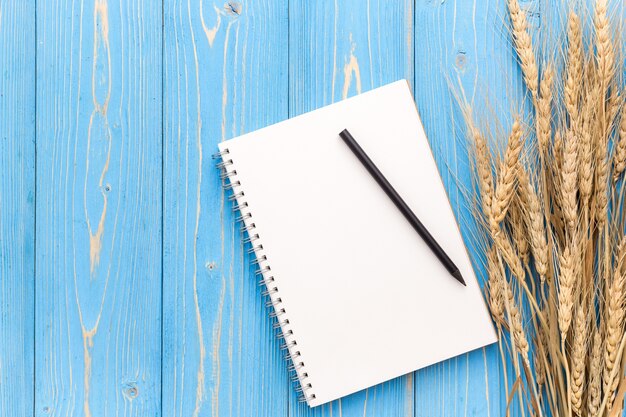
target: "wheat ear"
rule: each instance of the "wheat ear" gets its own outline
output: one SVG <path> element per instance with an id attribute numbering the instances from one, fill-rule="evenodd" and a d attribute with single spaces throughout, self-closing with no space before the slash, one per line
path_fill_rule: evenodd
<path id="1" fill-rule="evenodd" d="M 544 220 L 544 215 L 539 198 L 528 176 L 527 170 L 521 169 L 519 174 L 521 200 L 523 201 L 527 211 L 527 226 L 530 243 L 534 259 L 535 268 L 540 276 L 540 280 L 544 281 L 548 273 L 549 249 L 547 244 L 546 231 Z"/>
<path id="2" fill-rule="evenodd" d="M 561 206 L 566 223 L 571 237 L 576 226 L 578 209 L 577 186 L 577 177 L 578 171 L 577 167 L 578 151 L 578 141 L 571 130 L 566 135 L 563 150 L 563 163 L 561 169 Z"/>
<path id="3" fill-rule="evenodd" d="M 595 6 L 594 24 L 595 28 L 596 42 L 597 65 L 599 80 L 605 93 L 609 85 L 614 73 L 614 63 L 615 59 L 613 46 L 611 36 L 611 31 L 607 14 L 607 0 L 597 0 Z M 601 96 L 604 100 L 605 95 Z"/>
<path id="4" fill-rule="evenodd" d="M 571 11 L 568 18 L 568 51 L 564 93 L 564 97 L 565 105 L 571 121 L 575 120 L 578 115 L 578 105 L 582 80 L 583 70 L 583 52 L 582 33 L 580 19 L 574 11 Z"/>
<path id="5" fill-rule="evenodd" d="M 535 344 L 537 349 L 535 352 L 535 359 L 534 363 L 535 365 L 536 381 L 538 385 L 543 385 L 546 381 L 546 372 L 547 372 L 543 358 L 547 357 L 548 349 L 545 331 L 541 329 L 537 329 L 536 340 Z"/>
<path id="6" fill-rule="evenodd" d="M 613 179 L 615 183 L 618 180 L 620 175 L 623 173 L 626 168 L 626 105 L 623 105 L 621 115 L 621 119 L 619 127 L 619 138 L 617 142 L 615 147 L 613 164 L 614 166 Z"/>
<path id="7" fill-rule="evenodd" d="M 540 96 L 537 102 L 536 124 L 537 128 L 537 137 L 541 152 L 545 159 L 548 148 L 548 145 L 551 139 L 552 130 L 551 125 L 552 119 L 551 115 L 552 109 L 554 71 L 551 65 L 549 64 L 543 72 L 540 87 Z"/>
<path id="8" fill-rule="evenodd" d="M 606 129 L 607 127 L 607 132 L 611 132 L 611 128 L 621 106 L 621 96 L 617 88 L 612 88 L 611 93 L 608 100 L 606 104 L 605 123 Z"/>
<path id="9" fill-rule="evenodd" d="M 509 239 L 508 234 L 500 231 L 501 230 L 496 230 L 492 235 L 494 243 L 503 259 L 510 269 L 513 275 L 520 279 L 524 279 L 525 275 L 519 256 L 515 251 Z"/>
<path id="10" fill-rule="evenodd" d="M 603 346 L 603 339 L 600 332 L 600 329 L 596 329 L 593 334 L 593 337 L 591 353 L 589 364 L 589 380 L 587 389 L 588 393 L 587 401 L 588 415 L 591 417 L 598 417 L 598 414 L 602 399 L 602 390 Z"/>
<path id="11" fill-rule="evenodd" d="M 582 130 L 580 128 L 580 144 L 578 154 L 578 169 L 579 187 L 582 203 L 587 204 L 592 193 L 594 173 L 593 168 L 593 152 L 591 128 L 591 121 L 586 117 L 582 117 L 584 118 Z"/>
<path id="12" fill-rule="evenodd" d="M 519 156 L 522 148 L 521 137 L 521 124 L 515 119 L 508 140 L 504 158 L 501 162 L 499 167 L 494 197 L 491 207 L 491 226 L 494 231 L 498 229 L 500 223 L 504 218 L 509 208 L 510 203 L 515 191 L 515 186 L 517 183 L 517 170 L 519 166 Z"/>
<path id="13" fill-rule="evenodd" d="M 522 358 L 527 366 L 530 366 L 529 355 L 529 346 L 527 337 L 522 322 L 521 314 L 518 307 L 513 293 L 509 285 L 506 280 L 502 280 L 503 287 L 505 294 L 505 303 L 509 321 L 509 327 L 513 337 L 515 345 Z"/>
<path id="14" fill-rule="evenodd" d="M 553 165 L 548 168 L 552 168 L 552 172 L 556 177 L 561 170 L 563 163 L 563 146 L 564 146 L 561 131 L 556 131 L 554 135 L 553 149 L 552 153 L 553 159 Z"/>
<path id="15" fill-rule="evenodd" d="M 620 378 L 611 375 L 614 367 L 619 366 L 618 359 L 618 349 L 624 330 L 623 326 L 624 324 L 626 289 L 626 275 L 623 270 L 626 257 L 626 238 L 622 238 L 618 250 L 618 257 L 614 271 L 612 280 L 609 287 L 605 307 L 605 311 L 604 322 L 606 326 L 605 335 L 603 379 L 603 389 L 604 393 L 609 399 L 608 404 L 612 404 L 615 392 Z"/>
<path id="16" fill-rule="evenodd" d="M 476 167 L 478 174 L 478 179 L 483 213 L 486 219 L 491 218 L 491 207 L 494 193 L 493 186 L 493 179 L 491 165 L 491 155 L 484 137 L 477 128 L 472 126 L 471 131 L 475 147 Z"/>
<path id="17" fill-rule="evenodd" d="M 519 189 L 518 192 L 511 203 L 510 212 L 510 223 L 509 221 L 512 237 L 520 259 L 523 265 L 528 265 L 530 254 L 530 246 L 528 238 L 528 230 L 524 221 L 524 214 L 522 210 L 522 204 Z M 518 170 L 522 168 L 519 166 Z"/>
<path id="18" fill-rule="evenodd" d="M 608 187 L 608 166 L 607 141 L 603 138 L 599 138 L 596 145 L 596 175 L 595 192 L 596 214 L 596 220 L 599 225 L 603 225 L 607 217 L 608 197 L 607 193 Z"/>
<path id="19" fill-rule="evenodd" d="M 509 0 L 508 4 L 512 27 L 513 36 L 516 50 L 520 60 L 520 64 L 527 87 L 530 91 L 534 101 L 537 97 L 538 87 L 538 70 L 534 53 L 532 47 L 532 39 L 528 30 L 528 26 L 525 12 L 521 9 L 517 0 Z"/>
<path id="20" fill-rule="evenodd" d="M 559 265 L 560 267 L 558 279 L 558 285 L 559 289 L 558 296 L 558 322 L 562 340 L 566 340 L 567 334 L 571 323 L 572 315 L 572 311 L 574 304 L 574 292 L 576 281 L 577 266 L 576 263 L 577 251 L 574 249 L 572 244 L 568 244 L 562 252 L 559 258 Z"/>
<path id="21" fill-rule="evenodd" d="M 594 23 L 596 39 L 597 76 L 600 89 L 597 99 L 601 111 L 600 116 L 600 129 L 597 142 L 598 156 L 596 160 L 597 165 L 596 192 L 596 221 L 600 226 L 606 221 L 608 201 L 607 194 L 608 160 L 607 153 L 609 130 L 607 121 L 611 110 L 606 107 L 606 99 L 609 88 L 614 72 L 614 63 L 615 59 L 609 24 L 609 20 L 607 14 L 607 0 L 597 0 L 595 6 Z"/>
<path id="22" fill-rule="evenodd" d="M 603 225 L 607 217 L 608 197 L 608 176 L 609 172 L 608 145 L 608 137 L 604 124 L 596 119 L 590 123 L 596 123 L 589 128 L 595 136 L 595 172 L 596 176 L 595 181 L 595 193 L 594 197 L 596 206 L 596 220 L 599 226 Z M 597 99 L 598 90 L 595 90 L 593 95 Z M 603 113 L 598 115 L 602 121 Z"/>
<path id="23" fill-rule="evenodd" d="M 497 250 L 492 246 L 487 255 L 488 286 L 489 296 L 489 305 L 491 313 L 496 323 L 505 323 L 504 310 L 505 312 L 504 297 L 504 292 L 502 286 L 502 281 L 504 277 L 501 265 L 498 259 Z"/>
<path id="24" fill-rule="evenodd" d="M 577 308 L 573 328 L 573 341 L 571 351 L 571 361 L 570 365 L 571 373 L 571 384 L 570 388 L 572 408 L 576 415 L 581 416 L 583 409 L 583 395 L 585 388 L 585 377 L 587 350 L 588 327 L 587 308 L 587 303 L 584 299 Z"/>

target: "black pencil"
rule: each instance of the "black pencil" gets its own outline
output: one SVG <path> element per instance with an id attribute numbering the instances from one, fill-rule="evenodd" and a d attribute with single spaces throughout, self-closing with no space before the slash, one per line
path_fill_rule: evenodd
<path id="1" fill-rule="evenodd" d="M 389 197 L 404 216 L 453 277 L 462 284 L 466 284 L 458 268 L 432 236 L 397 192 L 367 155 L 352 136 L 346 128 L 339 135 Z"/>

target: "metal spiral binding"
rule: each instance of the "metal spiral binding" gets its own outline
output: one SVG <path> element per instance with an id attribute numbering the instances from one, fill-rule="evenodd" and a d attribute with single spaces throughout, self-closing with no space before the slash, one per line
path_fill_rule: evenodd
<path id="1" fill-rule="evenodd" d="M 290 380 L 295 384 L 295 389 L 299 396 L 298 401 L 305 402 L 316 398 L 312 384 L 307 381 L 309 377 L 300 351 L 293 330 L 289 328 L 290 324 L 286 309 L 281 306 L 282 301 L 278 287 L 273 276 L 267 255 L 263 252 L 264 248 L 259 234 L 255 232 L 256 226 L 253 220 L 253 216 L 248 204 L 244 199 L 245 195 L 241 181 L 237 177 L 237 173 L 228 148 L 213 155 L 213 159 L 221 159 L 217 165 L 224 190 L 232 193 L 227 200 L 233 203 L 232 209 L 234 213 L 239 212 L 239 216 L 234 220 L 241 224 L 240 231 L 244 235 L 243 244 L 251 244 L 246 253 L 255 255 L 252 265 L 256 266 L 255 276 L 261 276 L 258 284 L 262 289 L 261 295 L 266 299 L 265 306 L 271 309 L 269 316 L 273 322 L 272 328 L 278 331 L 276 337 L 281 341 L 280 350 L 284 352 L 283 357 L 288 363 L 288 369 L 290 373 Z"/>

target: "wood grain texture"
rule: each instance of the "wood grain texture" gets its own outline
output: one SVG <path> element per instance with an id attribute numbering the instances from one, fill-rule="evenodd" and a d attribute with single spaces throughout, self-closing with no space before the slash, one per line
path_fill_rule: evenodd
<path id="1" fill-rule="evenodd" d="M 217 151 L 218 142 L 288 118 L 287 50 L 287 1 L 259 0 L 243 2 L 164 0 L 164 83 L 165 89 L 164 116 L 164 301 L 163 416 L 286 416 L 289 388 L 286 369 L 250 263 L 250 255 L 244 255 L 241 236 L 231 211 L 232 204 L 225 200 L 215 163 L 210 156 Z"/>
<path id="2" fill-rule="evenodd" d="M 291 117 L 399 79 L 413 80 L 413 1 L 330 1 L 314 2 L 303 0 L 291 0 L 289 6 L 289 80 L 289 113 Z M 291 416 L 410 416 L 414 415 L 413 390 L 413 374 L 409 374 L 325 405 L 311 409 L 304 404 L 298 404 L 294 390 L 289 391 Z"/>
<path id="3" fill-rule="evenodd" d="M 33 385 L 34 341 L 34 290 L 35 150 L 35 26 L 34 3 L 2 0 L 0 4 L 0 417 L 6 417 L 32 415 L 34 389 Z"/>
<path id="4" fill-rule="evenodd" d="M 38 175 L 36 217 L 36 385 L 35 414 L 60 416 L 159 415 L 161 407 L 161 199 L 162 195 L 161 90 L 161 8 L 140 0 L 116 2 L 106 0 L 78 1 L 37 1 L 37 171 Z"/>

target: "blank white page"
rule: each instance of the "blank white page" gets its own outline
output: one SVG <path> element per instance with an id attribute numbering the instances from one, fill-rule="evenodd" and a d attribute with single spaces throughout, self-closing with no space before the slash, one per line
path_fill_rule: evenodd
<path id="1" fill-rule="evenodd" d="M 298 372 L 304 385 L 312 384 L 306 391 L 308 404 L 315 406 L 494 342 L 497 338 L 406 80 L 399 81 L 383 87 L 220 144 L 220 151 L 229 150 L 224 160 L 232 160 L 233 180 L 241 183 L 233 192 L 245 192 L 238 199 L 239 204 L 248 203 L 243 212 L 253 215 L 245 221 L 259 235 L 257 257 L 268 257 L 260 266 L 272 268 L 263 276 L 275 278 L 269 287 L 278 289 L 272 297 L 278 309 L 284 308 L 289 324 L 282 327 L 288 341 L 298 342 L 291 350 L 294 362 L 305 364 Z M 452 277 L 337 134 L 346 127 L 459 268 L 468 286 L 463 286 Z"/>

